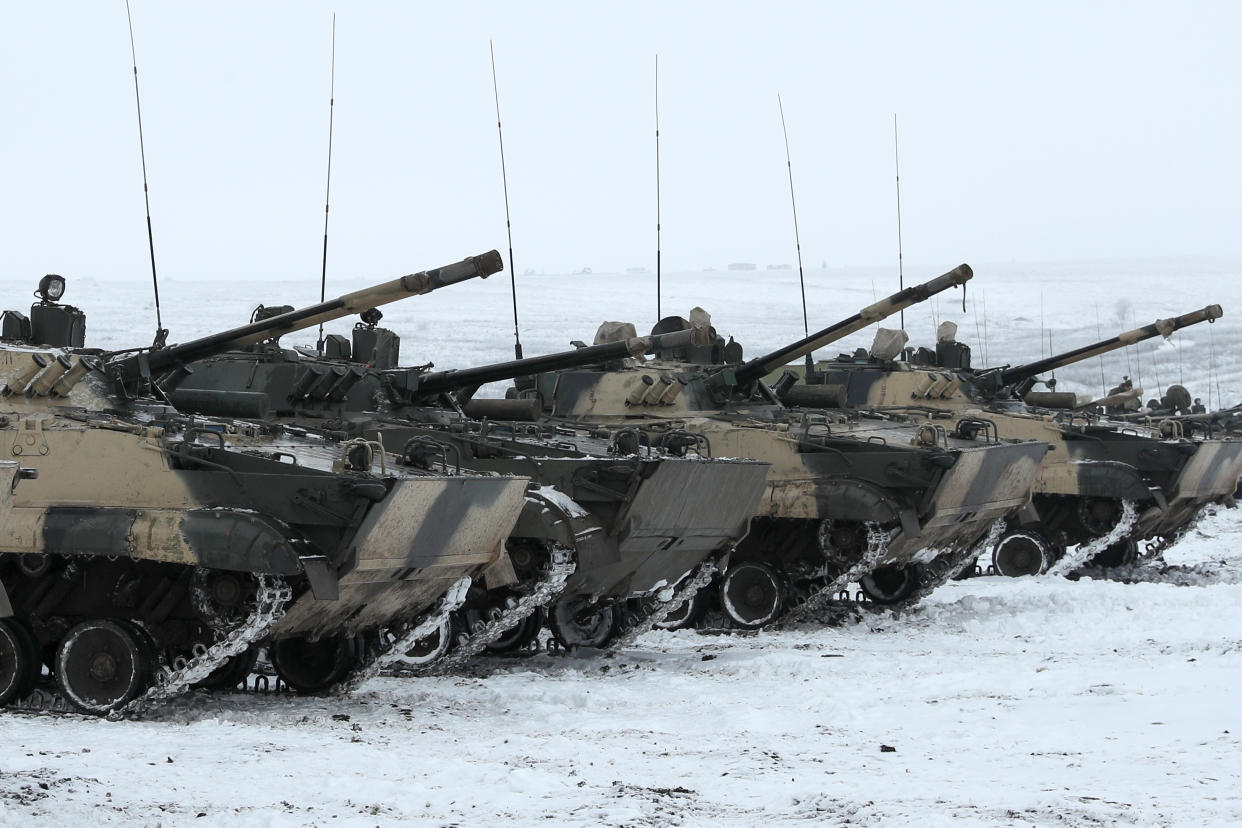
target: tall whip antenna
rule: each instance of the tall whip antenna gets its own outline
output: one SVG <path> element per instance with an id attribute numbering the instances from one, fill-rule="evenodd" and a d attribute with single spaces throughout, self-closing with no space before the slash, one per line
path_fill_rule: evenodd
<path id="1" fill-rule="evenodd" d="M 327 180 L 325 196 L 325 212 L 321 277 L 321 292 L 320 303 L 324 302 L 326 294 L 326 268 L 328 244 L 328 227 L 330 203 L 330 187 L 332 158 L 334 115 L 335 43 L 335 12 L 332 21 L 332 36 L 330 74 L 330 107 L 328 153 L 327 166 Z M 317 349 L 322 356 L 324 348 L 323 323 L 318 327 Z"/>
<path id="2" fill-rule="evenodd" d="M 1184 381 L 1182 369 L 1182 357 L 1180 343 L 1181 337 L 1179 334 L 1177 338 L 1178 342 L 1176 349 L 1178 360 L 1178 384 L 1185 386 L 1184 385 Z"/>
<path id="3" fill-rule="evenodd" d="M 899 158 L 898 143 L 897 116 L 894 112 L 894 147 L 896 182 L 897 226 L 899 261 L 899 289 L 904 290 L 904 281 L 901 212 Z M 902 330 L 904 330 L 904 308 L 900 313 L 900 322 Z"/>
<path id="4" fill-rule="evenodd" d="M 988 355 L 989 351 L 988 328 L 988 318 L 986 298 L 986 290 L 981 290 L 981 302 L 983 306 L 983 339 L 984 361 L 984 365 L 991 365 L 990 358 Z M 939 327 L 939 322 L 937 318 L 936 326 Z"/>
<path id="5" fill-rule="evenodd" d="M 1104 355 L 1102 352 L 1099 357 L 1099 361 L 1101 385 L 1101 396 L 1107 396 L 1107 387 L 1105 377 Z M 1097 340 L 1103 340 L 1102 335 L 1099 308 L 1098 302 L 1095 307 L 1097 322 Z"/>
<path id="6" fill-rule="evenodd" d="M 169 331 L 163 327 L 162 322 L 153 240 L 153 235 L 149 201 L 149 194 L 139 91 L 138 74 L 136 63 L 136 51 L 132 23 L 132 16 L 129 0 L 126 0 L 127 19 L 131 44 L 131 54 L 133 62 L 133 69 L 143 181 L 144 200 L 146 208 L 146 223 L 148 232 L 149 252 L 153 282 L 155 308 L 157 319 L 157 328 L 152 348 L 163 348 Z"/>
<path id="7" fill-rule="evenodd" d="M 1209 344 L 1210 352 L 1208 392 L 1209 398 L 1207 408 L 1208 413 L 1214 410 L 1212 404 L 1212 384 L 1214 375 L 1216 387 L 1216 407 L 1224 409 L 1223 399 L 1220 392 L 1220 372 L 1215 363 L 1214 348 L 1214 337 L 1212 328 L 1209 326 Z"/>
<path id="8" fill-rule="evenodd" d="M 508 236 L 509 268 L 511 281 L 515 342 L 515 359 L 523 359 L 523 353 L 519 335 L 518 316 L 516 296 L 516 273 L 513 262 L 513 249 L 509 200 L 507 188 L 507 174 L 504 154 L 498 91 L 493 42 L 489 40 L 489 48 L 491 59 L 498 132 L 506 217 L 506 228 Z"/>
<path id="9" fill-rule="evenodd" d="M 661 305 L 661 225 L 660 176 L 659 128 L 658 67 L 658 53 L 655 57 L 655 142 L 656 164 L 656 191 L 657 213 L 657 253 L 656 264 L 657 286 L 657 322 L 662 318 Z"/>
<path id="10" fill-rule="evenodd" d="M 1158 398 L 1161 394 L 1161 389 L 1163 385 L 1160 377 L 1156 346 L 1152 345 L 1150 351 L 1154 375 L 1156 384 L 1155 393 Z"/>
<path id="11" fill-rule="evenodd" d="M 805 290 L 805 285 L 799 233 L 796 212 L 796 202 L 794 190 L 790 152 L 786 125 L 781 98 L 778 93 L 778 105 L 780 113 L 786 151 L 788 175 L 790 184 L 791 200 L 798 264 L 804 322 L 804 334 L 809 336 L 809 328 Z M 806 374 L 809 381 L 813 368 L 813 356 L 809 352 L 806 356 Z"/>

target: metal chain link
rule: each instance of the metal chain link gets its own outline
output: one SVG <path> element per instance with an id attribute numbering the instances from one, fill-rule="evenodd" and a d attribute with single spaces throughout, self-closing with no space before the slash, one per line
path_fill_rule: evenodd
<path id="1" fill-rule="evenodd" d="M 452 612 L 456 611 L 465 601 L 472 579 L 467 576 L 456 581 L 442 597 L 437 608 L 399 639 L 395 639 L 347 678 L 336 685 L 328 692 L 332 695 L 341 695 L 351 692 L 364 683 L 380 674 L 383 669 L 394 662 L 419 641 L 437 631 Z"/>
<path id="2" fill-rule="evenodd" d="M 850 584 L 865 576 L 876 568 L 886 555 L 894 532 L 882 530 L 875 522 L 868 522 L 866 526 L 867 532 L 867 548 L 860 560 L 828 584 L 815 591 L 790 609 L 772 625 L 773 629 L 785 629 L 812 618 Z"/>
<path id="3" fill-rule="evenodd" d="M 688 578 L 684 580 L 667 602 L 660 602 L 655 610 L 636 622 L 630 629 L 615 638 L 606 645 L 609 650 L 617 650 L 632 646 L 637 639 L 651 630 L 673 612 L 681 607 L 709 583 L 718 571 L 718 560 L 714 558 L 701 562 Z"/>
<path id="4" fill-rule="evenodd" d="M 109 721 L 138 716 L 165 700 L 186 691 L 195 683 L 206 678 L 233 656 L 240 654 L 266 635 L 284 615 L 285 606 L 292 596 L 292 591 L 283 579 L 259 574 L 255 610 L 249 618 L 214 644 L 198 652 L 191 658 L 174 663 L 172 670 L 163 665 L 157 670 L 155 683 L 141 696 L 107 715 Z"/>
<path id="5" fill-rule="evenodd" d="M 531 592 L 524 596 L 500 615 L 469 636 L 455 651 L 445 657 L 423 666 L 399 668 L 396 672 L 403 676 L 443 675 L 454 670 L 481 652 L 526 618 L 549 603 L 562 592 L 566 582 L 576 569 L 575 555 L 572 549 L 557 544 L 552 550 L 550 564 L 544 579 L 537 584 Z"/>
<path id="6" fill-rule="evenodd" d="M 1123 510 L 1121 517 L 1110 532 L 1086 544 L 1080 544 L 1073 554 L 1067 554 L 1048 569 L 1046 575 L 1057 577 L 1063 576 L 1075 570 L 1112 545 L 1126 538 L 1136 522 L 1137 516 L 1134 501 L 1126 499 L 1122 501 Z"/>

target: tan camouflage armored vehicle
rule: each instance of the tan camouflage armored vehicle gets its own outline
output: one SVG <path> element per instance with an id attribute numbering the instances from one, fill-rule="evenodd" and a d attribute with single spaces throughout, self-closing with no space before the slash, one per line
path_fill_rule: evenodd
<path id="1" fill-rule="evenodd" d="M 1117 394 L 1098 401 L 1079 401 L 1073 393 L 1032 391 L 1039 374 L 1204 321 L 1212 322 L 1223 314 L 1219 305 L 1211 305 L 1199 311 L 1163 320 L 1081 348 L 1024 365 L 973 370 L 968 347 L 954 340 L 954 331 L 944 326 L 935 350 L 906 351 L 905 358 L 881 358 L 868 354 L 817 363 L 810 384 L 785 385 L 782 398 L 791 405 L 830 396 L 846 407 L 949 418 L 966 417 L 1004 438 L 1040 439 L 1052 445 L 1035 485 L 1032 506 L 1021 521 L 1014 520 L 994 548 L 993 563 L 1001 574 L 1014 575 L 1070 571 L 1082 564 L 1113 566 L 1134 560 L 1137 540 L 1150 540 L 1151 552 L 1176 539 L 1203 506 L 1231 498 L 1242 470 L 1242 441 L 1202 438 L 1174 420 L 1155 419 L 1147 423 L 1121 422 L 1093 413 L 1101 406 L 1125 411 L 1142 389 L 1115 389 Z M 1066 556 L 1067 548 L 1077 546 L 1074 555 Z"/>
<path id="2" fill-rule="evenodd" d="M 962 422 L 935 423 L 923 418 L 787 408 L 761 379 L 773 369 L 972 277 L 965 265 L 930 282 L 895 294 L 826 329 L 762 357 L 742 362 L 739 346 L 713 337 L 713 345 L 663 351 L 653 363 L 621 362 L 536 376 L 523 392 L 544 401 L 548 423 L 575 422 L 627 425 L 655 446 L 719 457 L 745 457 L 771 463 L 766 490 L 747 538 L 737 547 L 718 586 L 721 610 L 733 624 L 754 628 L 771 622 L 792 604 L 832 595 L 858 578 L 872 600 L 890 603 L 912 599 L 949 576 L 1001 518 L 1026 504 L 1046 443 L 999 440 L 995 434 Z M 689 622 L 709 596 L 703 595 L 699 607 L 692 606 L 677 620 Z M 657 329 L 684 327 L 684 319 L 662 321 Z M 690 317 L 700 328 L 708 325 L 700 310 Z"/>
<path id="3" fill-rule="evenodd" d="M 410 656 L 405 665 L 419 668 L 446 643 L 459 640 L 455 662 L 487 640 L 486 650 L 502 653 L 525 649 L 536 640 L 544 615 L 556 640 L 566 647 L 602 647 L 632 640 L 711 576 L 710 568 L 744 535 L 764 489 L 766 466 L 752 461 L 677 457 L 641 442 L 633 429 L 576 424 L 535 425 L 541 412 L 527 400 L 472 400 L 478 385 L 546 370 L 591 364 L 690 344 L 696 332 L 685 330 L 645 338 L 633 337 L 574 351 L 458 370 L 399 367 L 400 340 L 393 331 L 378 327 L 379 312 L 368 312 L 349 338 L 329 335 L 322 351 L 291 348 L 274 341 L 213 356 L 171 376 L 163 386 L 175 402 L 192 407 L 222 396 L 262 395 L 268 421 L 338 436 L 340 440 L 361 437 L 381 443 L 401 464 L 529 476 L 539 484 L 542 501 L 531 501 L 509 546 L 518 582 L 496 590 L 472 589 L 463 608 L 447 622 L 438 641 Z M 552 549 L 567 555 L 573 570 L 558 591 L 542 586 Z M 545 613 L 530 597 L 538 591 L 548 603 Z"/>
<path id="4" fill-rule="evenodd" d="M 360 664 L 358 635 L 407 628 L 410 635 L 387 638 L 392 652 L 402 652 L 428 631 L 413 622 L 443 596 L 443 612 L 456 607 L 471 577 L 500 578 L 510 571 L 503 546 L 525 506 L 526 478 L 402 472 L 389 468 L 379 447 L 361 440 L 335 446 L 312 440 L 278 447 L 255 426 L 185 415 L 162 400 L 154 378 L 197 359 L 440 287 L 501 270 L 495 251 L 453 265 L 404 277 L 315 306 L 169 348 L 123 353 L 89 352 L 79 347 L 85 321 L 79 310 L 55 304 L 64 286 L 52 280 L 24 326 L 22 314 L 5 314 L 5 334 L 24 333 L 22 341 L 0 344 L 0 438 L 11 456 L 40 474 L 18 488 L 11 513 L 0 526 L 0 601 L 11 646 L 0 648 L 1 704 L 23 697 L 49 665 L 62 701 L 83 712 L 104 713 L 132 710 L 200 682 L 228 685 L 245 672 L 255 648 L 265 643 L 277 673 L 296 690 L 327 690 L 363 667 L 371 671 L 388 652 Z"/>

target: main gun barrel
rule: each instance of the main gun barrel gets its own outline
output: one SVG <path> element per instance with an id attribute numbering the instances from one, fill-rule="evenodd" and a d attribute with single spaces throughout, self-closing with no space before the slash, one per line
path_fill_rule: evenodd
<path id="1" fill-rule="evenodd" d="M 106 361 L 105 370 L 123 383 L 165 371 L 171 368 L 327 322 L 414 295 L 419 295 L 474 278 L 484 278 L 503 269 L 503 260 L 498 251 L 494 250 L 453 264 L 408 275 L 324 302 L 236 328 L 158 350 L 114 357 Z"/>
<path id="2" fill-rule="evenodd" d="M 637 357 L 659 350 L 681 347 L 690 344 L 701 344 L 699 340 L 706 336 L 707 332 L 696 328 L 578 348 L 573 350 L 466 369 L 431 372 L 419 377 L 417 394 L 426 395 L 474 387 L 484 384 L 543 372 L 560 370 L 629 357 Z"/>
<path id="3" fill-rule="evenodd" d="M 1096 356 L 1161 335 L 1167 337 L 1180 328 L 1206 321 L 1211 322 L 1223 315 L 1221 305 L 1213 304 L 1202 309 L 1173 318 L 1157 320 L 1153 323 L 1089 345 L 1033 362 L 1005 369 L 1000 373 L 1000 386 L 1006 387 L 1034 377 L 1039 374 Z"/>
<path id="4" fill-rule="evenodd" d="M 750 360 L 733 371 L 738 385 L 747 385 L 775 370 L 824 346 L 838 340 L 952 287 L 963 285 L 973 277 L 973 271 L 967 264 L 963 264 L 928 282 L 907 288 L 863 309 L 858 313 L 805 338 L 768 354 Z"/>

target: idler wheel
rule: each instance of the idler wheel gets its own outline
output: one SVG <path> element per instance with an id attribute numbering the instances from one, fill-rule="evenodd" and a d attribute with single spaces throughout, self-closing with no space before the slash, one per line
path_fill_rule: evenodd
<path id="1" fill-rule="evenodd" d="M 407 667 L 421 667 L 432 663 L 445 655 L 452 647 L 461 631 L 461 626 L 453 613 L 444 619 L 436 630 L 418 641 L 402 655 L 395 657 L 395 664 Z M 403 629 L 400 634 L 405 635 L 407 630 Z"/>
<path id="2" fill-rule="evenodd" d="M 485 647 L 488 652 L 499 654 L 506 654 L 520 651 L 524 649 L 537 639 L 543 625 L 543 614 L 541 610 L 537 610 L 528 615 L 512 627 L 504 632 L 498 639 Z"/>
<path id="3" fill-rule="evenodd" d="M 56 679 L 60 689 L 68 701 L 83 712 L 100 715 L 119 709 L 139 695 L 148 683 L 151 673 L 150 651 L 143 639 L 130 625 L 110 620 L 94 619 L 81 622 L 70 629 L 61 641 L 56 656 Z"/>
<path id="4" fill-rule="evenodd" d="M 307 694 L 321 692 L 340 682 L 355 668 L 359 657 L 359 649 L 357 636 L 325 636 L 315 641 L 302 637 L 279 639 L 268 647 L 268 656 L 276 673 L 286 684 L 297 692 Z"/>
<path id="5" fill-rule="evenodd" d="M 709 586 L 705 586 L 689 597 L 680 606 L 669 613 L 660 621 L 655 624 L 655 628 L 665 630 L 678 630 L 693 627 L 706 614 L 710 601 Z"/>
<path id="6" fill-rule="evenodd" d="M 781 612 L 785 603 L 787 590 L 784 578 L 773 567 L 761 562 L 742 562 L 729 568 L 720 584 L 721 603 L 726 614 L 736 625 L 748 629 L 759 628 L 775 619 Z"/>
<path id="7" fill-rule="evenodd" d="M 992 566 L 998 574 L 1009 577 L 1032 576 L 1046 572 L 1055 561 L 1056 557 L 1050 543 L 1039 533 L 1021 530 L 1007 533 L 1001 537 L 993 551 L 992 558 Z"/>
<path id="8" fill-rule="evenodd" d="M 0 619 L 0 706 L 25 697 L 32 691 L 42 672 L 41 654 L 33 634 L 16 618 Z"/>
<path id="9" fill-rule="evenodd" d="M 606 645 L 615 635 L 620 623 L 620 612 L 615 606 L 592 603 L 584 596 L 570 596 L 558 601 L 548 613 L 548 622 L 553 635 L 563 647 L 587 647 L 600 648 Z"/>
<path id="10" fill-rule="evenodd" d="M 245 573 L 198 568 L 193 571 L 190 588 L 191 604 L 197 616 L 211 628 L 218 631 L 229 631 L 243 622 L 252 613 L 256 586 L 254 579 Z"/>
<path id="11" fill-rule="evenodd" d="M 882 566 L 860 579 L 859 584 L 869 599 L 878 604 L 890 605 L 901 602 L 914 593 L 920 583 L 917 568 L 911 564 L 904 566 Z"/>

